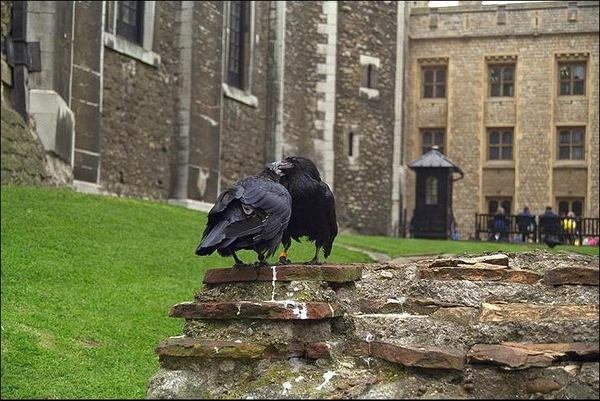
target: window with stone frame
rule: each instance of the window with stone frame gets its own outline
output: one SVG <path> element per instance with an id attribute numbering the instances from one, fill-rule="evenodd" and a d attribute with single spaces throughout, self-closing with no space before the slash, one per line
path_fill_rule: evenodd
<path id="1" fill-rule="evenodd" d="M 506 64 L 504 65 L 489 65 L 488 69 L 489 75 L 489 97 L 513 97 L 515 84 L 514 80 L 515 66 L 514 64 Z"/>
<path id="2" fill-rule="evenodd" d="M 229 36 L 228 51 L 227 84 L 240 89 L 244 89 L 247 84 L 247 78 L 250 55 L 250 13 L 251 2 L 247 1 L 230 1 L 229 16 Z"/>
<path id="3" fill-rule="evenodd" d="M 566 216 L 569 212 L 573 212 L 577 218 L 583 215 L 584 198 L 557 198 L 556 200 L 558 213 L 560 217 Z"/>
<path id="4" fill-rule="evenodd" d="M 513 128 L 488 128 L 488 160 L 513 160 Z"/>
<path id="5" fill-rule="evenodd" d="M 504 211 L 504 215 L 508 215 L 512 213 L 511 205 L 512 207 L 512 198 L 508 197 L 499 197 L 495 198 L 487 198 L 488 214 L 495 214 L 501 206 Z"/>
<path id="6" fill-rule="evenodd" d="M 116 34 L 132 42 L 141 46 L 143 44 L 144 6 L 144 1 L 117 1 L 116 26 Z"/>
<path id="7" fill-rule="evenodd" d="M 437 146 L 439 151 L 442 153 L 445 153 L 445 128 L 435 128 L 431 129 L 421 129 L 421 135 L 422 153 L 424 154 L 430 151 L 433 146 Z"/>
<path id="8" fill-rule="evenodd" d="M 558 131 L 557 140 L 557 144 L 558 148 L 557 155 L 558 160 L 584 160 L 585 158 L 584 150 L 585 142 L 585 127 L 560 127 L 556 130 Z"/>
<path id="9" fill-rule="evenodd" d="M 559 96 L 580 95 L 585 95 L 586 66 L 586 62 L 581 61 L 575 62 L 558 63 L 559 81 Z"/>
<path id="10" fill-rule="evenodd" d="M 446 66 L 424 66 L 422 69 L 422 94 L 423 98 L 446 98 L 446 76 L 447 70 Z"/>
<path id="11" fill-rule="evenodd" d="M 363 68 L 361 87 L 372 89 L 377 89 L 378 79 L 378 69 L 376 65 L 372 63 L 362 65 L 362 70 Z"/>

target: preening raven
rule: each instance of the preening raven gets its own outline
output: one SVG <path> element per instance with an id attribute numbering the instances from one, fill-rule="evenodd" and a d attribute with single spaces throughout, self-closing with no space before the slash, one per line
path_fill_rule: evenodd
<path id="1" fill-rule="evenodd" d="M 237 256 L 235 252 L 242 249 L 254 250 L 258 255 L 258 266 L 265 265 L 265 259 L 273 255 L 282 239 L 282 235 L 290 219 L 292 202 L 289 192 L 278 182 L 281 172 L 273 162 L 258 175 L 245 178 L 237 182 L 230 188 L 220 194 L 208 215 L 208 220 L 201 241 L 196 250 L 196 255 L 211 255 L 215 250 L 222 256 L 232 256 L 235 261 L 234 267 L 246 266 Z"/>
<path id="2" fill-rule="evenodd" d="M 338 231 L 335 209 L 335 198 L 328 185 L 322 181 L 318 170 L 312 161 L 303 157 L 292 156 L 275 163 L 283 175 L 279 180 L 288 190 L 292 198 L 292 212 L 290 220 L 282 239 L 284 250 L 280 257 L 280 263 L 291 263 L 287 258 L 287 252 L 291 245 L 291 238 L 299 242 L 301 236 L 308 236 L 309 241 L 315 241 L 316 250 L 313 259 L 305 264 L 319 264 L 319 252 L 322 247 L 325 259 L 330 255 L 333 243 Z"/>

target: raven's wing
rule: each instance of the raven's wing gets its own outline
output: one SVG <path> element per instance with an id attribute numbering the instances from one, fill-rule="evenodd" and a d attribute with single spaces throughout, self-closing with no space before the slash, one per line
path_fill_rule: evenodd
<path id="1" fill-rule="evenodd" d="M 330 255 L 334 239 L 337 235 L 338 231 L 337 221 L 335 207 L 335 199 L 333 194 L 329 187 L 326 183 L 321 181 L 320 184 L 323 195 L 323 204 L 327 218 L 327 222 L 329 227 L 330 236 L 328 240 L 324 245 L 323 249 L 325 258 L 326 258 Z"/>
<path id="2" fill-rule="evenodd" d="M 253 208 L 258 215 L 263 215 L 261 229 L 254 238 L 255 241 L 262 240 L 268 240 L 281 233 L 287 227 L 291 214 L 291 197 L 288 191 L 281 184 L 268 180 L 253 178 L 244 181 L 245 190 L 240 199 L 242 203 Z"/>
<path id="3" fill-rule="evenodd" d="M 241 237 L 253 236 L 244 241 L 244 246 L 252 245 L 262 240 L 268 240 L 281 233 L 287 225 L 291 212 L 291 197 L 285 188 L 281 185 L 272 181 L 254 177 L 249 177 L 237 183 L 230 189 L 220 195 L 209 213 L 207 226 L 203 234 L 201 243 L 197 249 L 197 254 L 208 254 L 218 248 L 225 248 Z"/>

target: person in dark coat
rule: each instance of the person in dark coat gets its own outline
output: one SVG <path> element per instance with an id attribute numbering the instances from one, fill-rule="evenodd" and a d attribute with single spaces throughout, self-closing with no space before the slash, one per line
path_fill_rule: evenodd
<path id="1" fill-rule="evenodd" d="M 535 221 L 534 216 L 530 213 L 529 209 L 526 205 L 520 213 L 517 216 L 516 222 L 523 242 L 526 243 L 530 234 L 532 234 L 535 230 Z"/>
<path id="2" fill-rule="evenodd" d="M 560 218 L 557 214 L 553 212 L 551 206 L 547 206 L 544 213 L 539 217 L 541 236 L 542 241 L 544 242 L 551 248 L 561 243 L 559 236 L 561 235 L 561 222 Z"/>
<path id="3" fill-rule="evenodd" d="M 508 241 L 508 234 L 510 223 L 508 219 L 505 215 L 504 207 L 499 207 L 496 212 L 493 219 L 493 231 L 494 239 L 498 241 Z"/>

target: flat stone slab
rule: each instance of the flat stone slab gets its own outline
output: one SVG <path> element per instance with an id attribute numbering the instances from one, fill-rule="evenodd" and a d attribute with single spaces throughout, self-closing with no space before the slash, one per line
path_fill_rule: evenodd
<path id="1" fill-rule="evenodd" d="M 541 321 L 564 320 L 598 320 L 598 305 L 548 305 L 536 304 L 508 303 L 504 304 L 500 303 L 482 303 L 481 310 L 478 321 L 484 322 L 521 321 Z"/>
<path id="2" fill-rule="evenodd" d="M 297 341 L 283 344 L 267 345 L 256 343 L 244 342 L 240 340 L 236 341 L 229 341 L 207 340 L 182 336 L 166 338 L 158 345 L 155 351 L 160 357 L 179 357 L 212 358 L 249 359 L 278 358 L 285 358 L 306 356 L 311 359 L 326 358 L 330 357 L 330 348 L 328 344 L 323 342 L 307 343 Z"/>
<path id="3" fill-rule="evenodd" d="M 560 267 L 547 270 L 544 276 L 544 282 L 549 285 L 563 285 L 567 284 L 576 285 L 580 285 L 599 286 L 599 280 L 600 278 L 599 269 L 584 267 L 571 266 L 573 267 Z"/>
<path id="4" fill-rule="evenodd" d="M 439 267 L 421 268 L 419 271 L 419 278 L 423 279 L 444 280 L 460 280 L 483 281 L 499 281 L 524 284 L 533 284 L 542 279 L 542 276 L 531 271 L 510 269 L 499 265 L 489 265 L 485 267 L 463 267 L 464 265 L 460 265 L 456 267 Z"/>
<path id="5" fill-rule="evenodd" d="M 498 365 L 507 369 L 524 369 L 532 367 L 546 367 L 552 365 L 552 363 L 566 360 L 575 361 L 598 361 L 599 357 L 599 343 L 587 343 L 583 342 L 573 343 L 554 343 L 546 344 L 505 342 L 500 344 L 476 344 L 467 353 L 467 363 L 488 364 Z"/>
<path id="6" fill-rule="evenodd" d="M 188 319 L 259 319 L 282 320 L 319 320 L 343 315 L 339 305 L 334 303 L 318 302 L 272 301 L 264 301 L 260 302 L 250 301 L 226 301 L 224 302 L 185 302 L 174 305 L 169 312 L 169 316 L 174 317 L 182 317 Z"/>
<path id="7" fill-rule="evenodd" d="M 375 341 L 371 342 L 358 340 L 350 342 L 346 345 L 346 351 L 351 355 L 361 357 L 375 357 L 406 366 L 433 369 L 441 369 L 462 370 L 465 363 L 465 354 L 457 350 L 450 350 L 427 346 L 422 347 L 410 346 L 403 346 L 391 343 Z"/>
<path id="8" fill-rule="evenodd" d="M 504 254 L 494 254 L 492 255 L 486 255 L 478 257 L 470 258 L 459 258 L 439 259 L 432 262 L 428 267 L 455 267 L 462 264 L 470 265 L 474 265 L 480 263 L 492 264 L 495 265 L 508 266 L 509 264 L 508 256 Z"/>
<path id="9" fill-rule="evenodd" d="M 315 281 L 338 282 L 340 283 L 360 280 L 362 275 L 362 265 L 357 264 L 343 265 L 301 265 L 294 264 L 290 265 L 281 265 L 257 268 L 251 267 L 216 269 L 209 270 L 204 274 L 203 284 L 216 284 L 237 282 L 258 281 Z"/>

